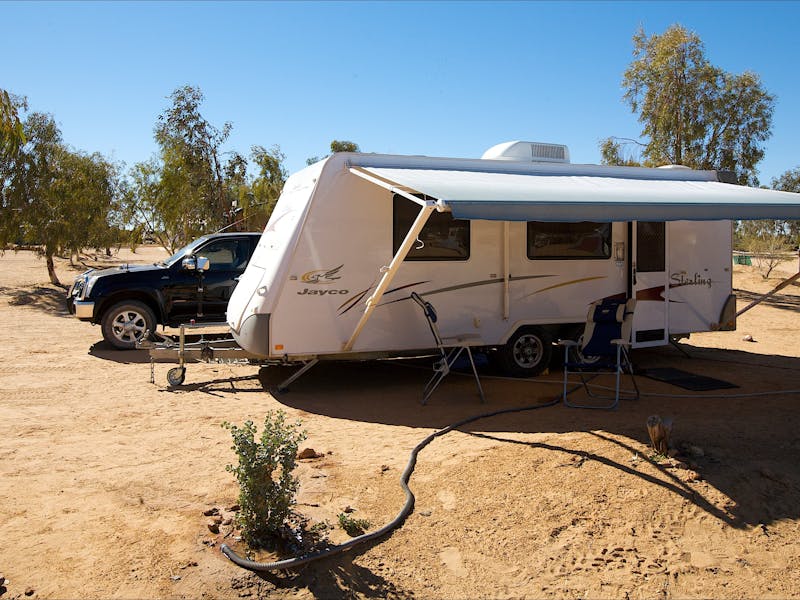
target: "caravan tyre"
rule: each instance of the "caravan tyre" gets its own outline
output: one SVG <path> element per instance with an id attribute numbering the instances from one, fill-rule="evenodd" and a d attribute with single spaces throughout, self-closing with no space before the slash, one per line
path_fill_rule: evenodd
<path id="1" fill-rule="evenodd" d="M 498 365 L 505 374 L 515 377 L 533 377 L 544 371 L 549 365 L 552 354 L 552 337 L 546 330 L 540 327 L 531 326 L 521 328 L 516 331 L 504 346 L 498 347 L 496 356 Z"/>

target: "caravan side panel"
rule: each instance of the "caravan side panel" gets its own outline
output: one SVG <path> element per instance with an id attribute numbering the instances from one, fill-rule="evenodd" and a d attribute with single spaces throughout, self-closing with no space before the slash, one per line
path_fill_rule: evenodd
<path id="1" fill-rule="evenodd" d="M 282 290 L 271 316 L 271 352 L 276 355 L 300 356 L 341 353 L 343 345 L 350 337 L 364 309 L 364 303 L 380 277 L 380 268 L 391 261 L 391 205 L 389 193 L 353 175 L 336 163 L 335 156 L 321 176 L 283 279 Z M 390 337 L 381 341 L 381 349 L 394 348 Z M 381 320 L 379 316 L 368 328 L 372 328 Z"/>

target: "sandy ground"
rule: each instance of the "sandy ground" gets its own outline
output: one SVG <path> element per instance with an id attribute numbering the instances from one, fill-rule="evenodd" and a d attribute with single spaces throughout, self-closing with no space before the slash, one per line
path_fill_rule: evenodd
<path id="1" fill-rule="evenodd" d="M 484 419 L 436 440 L 421 453 L 411 484 L 417 505 L 403 526 L 383 540 L 290 573 L 260 578 L 236 567 L 219 553 L 219 544 L 235 540 L 225 525 L 217 536 L 209 531 L 203 510 L 234 505 L 239 490 L 224 466 L 236 459 L 222 422 L 261 421 L 266 411 L 280 408 L 303 422 L 309 446 L 325 456 L 300 462 L 298 510 L 317 522 L 336 523 L 336 515 L 349 505 L 375 528 L 396 515 L 404 500 L 398 481 L 413 446 L 432 431 L 473 414 L 545 402 L 558 393 L 558 373 L 527 382 L 484 378 L 489 403 L 481 406 L 469 377 L 452 376 L 424 408 L 417 401 L 428 372 L 389 364 L 321 365 L 295 384 L 291 393 L 275 398 L 266 391 L 283 373 L 250 366 L 192 364 L 182 389 L 169 389 L 164 380 L 169 365 L 157 364 L 154 385 L 145 353 L 113 351 L 102 342 L 99 328 L 77 321 L 63 311 L 63 290 L 48 284 L 44 264 L 27 251 L 0 256 L 0 424 L 0 574 L 7 579 L 0 593 L 5 598 L 327 598 L 352 597 L 479 598 L 783 598 L 800 596 L 800 442 L 798 438 L 800 387 L 800 288 L 795 285 L 741 317 L 737 332 L 696 335 L 684 346 L 691 359 L 670 348 L 635 352 L 636 367 L 671 366 L 729 381 L 739 388 L 698 394 L 645 378 L 637 378 L 646 396 L 615 411 L 581 411 L 560 406 Z M 650 462 L 645 420 L 654 413 L 674 418 L 674 443 L 696 446 L 686 462 Z M 735 267 L 740 302 L 777 284 L 780 272 L 765 282 L 748 267 Z M 161 254 L 153 248 L 114 259 L 152 261 Z M 78 272 L 61 260 L 57 271 L 66 283 Z M 338 527 L 329 534 L 333 543 L 349 539 Z"/>

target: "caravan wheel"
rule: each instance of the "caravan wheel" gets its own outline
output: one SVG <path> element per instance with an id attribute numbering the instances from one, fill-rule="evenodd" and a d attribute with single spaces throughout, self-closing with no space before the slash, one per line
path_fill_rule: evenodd
<path id="1" fill-rule="evenodd" d="M 544 371 L 549 365 L 552 354 L 552 337 L 546 330 L 540 327 L 522 327 L 515 332 L 506 344 L 497 349 L 497 363 L 505 374 L 515 377 L 533 377 Z"/>

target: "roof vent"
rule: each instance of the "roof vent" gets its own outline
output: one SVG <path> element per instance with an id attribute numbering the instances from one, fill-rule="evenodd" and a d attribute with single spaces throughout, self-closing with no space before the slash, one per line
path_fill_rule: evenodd
<path id="1" fill-rule="evenodd" d="M 514 141 L 498 144 L 490 148 L 482 155 L 482 159 L 515 161 L 536 162 L 547 162 L 570 163 L 568 147 L 564 145 L 534 142 Z"/>

